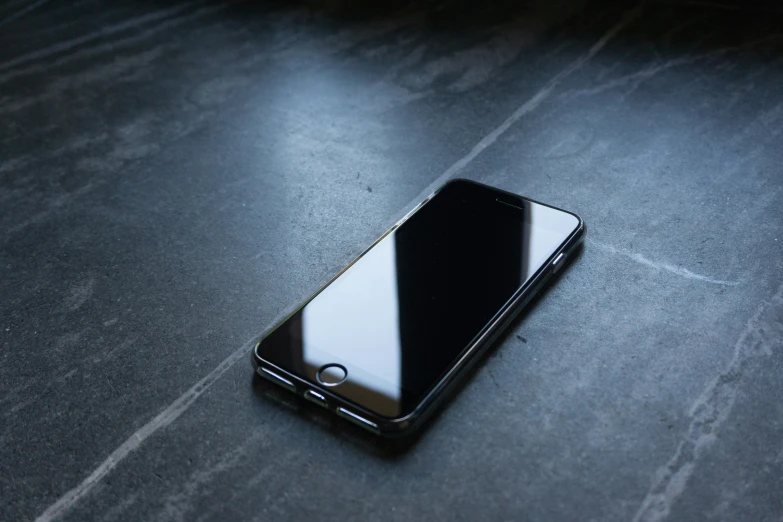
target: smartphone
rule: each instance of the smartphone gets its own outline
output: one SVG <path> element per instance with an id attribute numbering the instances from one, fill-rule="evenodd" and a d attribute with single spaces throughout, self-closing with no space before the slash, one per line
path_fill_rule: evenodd
<path id="1" fill-rule="evenodd" d="M 257 343 L 252 355 L 257 374 L 371 432 L 384 436 L 407 435 L 422 425 L 510 321 L 560 267 L 584 238 L 584 222 L 575 214 L 471 181 L 459 179 L 446 183 L 388 231 L 367 250 Z"/>

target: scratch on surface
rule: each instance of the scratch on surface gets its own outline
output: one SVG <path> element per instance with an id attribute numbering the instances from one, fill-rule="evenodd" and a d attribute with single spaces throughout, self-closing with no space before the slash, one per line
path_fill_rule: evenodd
<path id="1" fill-rule="evenodd" d="M 81 280 L 70 287 L 70 293 L 65 300 L 65 305 L 68 310 L 75 311 L 82 307 L 93 295 L 95 283 L 95 278 L 92 276 Z"/>
<path id="2" fill-rule="evenodd" d="M 198 498 L 201 490 L 215 480 L 216 476 L 229 472 L 239 464 L 247 460 L 248 449 L 255 447 L 266 433 L 262 431 L 256 431 L 238 446 L 225 454 L 215 461 L 206 463 L 203 469 L 199 469 L 192 474 L 178 492 L 168 496 L 161 511 L 161 520 L 174 521 L 193 520 L 190 513 L 193 509 L 194 500 Z"/>
<path id="3" fill-rule="evenodd" d="M 75 368 L 69 371 L 58 378 L 58 381 L 62 382 L 68 379 L 77 373 L 77 369 Z"/>
<path id="4" fill-rule="evenodd" d="M 612 79 L 598 85 L 588 88 L 569 91 L 562 94 L 561 97 L 569 97 L 588 96 L 600 93 L 614 88 L 632 84 L 632 90 L 635 90 L 644 81 L 666 70 L 682 65 L 693 63 L 704 56 L 697 56 L 684 57 L 667 61 L 667 62 L 649 67 L 627 75 Z"/>
<path id="5" fill-rule="evenodd" d="M 31 3 L 25 7 L 2 20 L 0 20 L 0 27 L 7 25 L 17 20 L 36 9 L 44 4 L 48 3 L 51 0 L 38 0 Z"/>
<path id="6" fill-rule="evenodd" d="M 736 286 L 741 283 L 738 281 L 732 281 L 715 279 L 699 274 L 693 272 L 687 269 L 666 263 L 651 260 L 638 253 L 629 252 L 591 239 L 587 241 L 589 244 L 609 253 L 626 257 L 636 262 L 658 270 L 663 270 L 685 278 L 701 281 L 708 283 L 727 286 Z"/>
<path id="7" fill-rule="evenodd" d="M 10 241 L 11 237 L 15 235 L 29 226 L 39 223 L 47 218 L 57 209 L 61 208 L 67 204 L 73 199 L 89 192 L 99 184 L 91 182 L 69 193 L 60 194 L 49 204 L 49 208 L 38 212 L 24 221 L 6 229 L 4 241 Z M 103 179 L 103 184 L 107 181 Z"/>
<path id="8" fill-rule="evenodd" d="M 190 7 L 204 3 L 203 0 L 158 11 L 113 25 L 105 27 L 89 34 L 35 51 L 0 64 L 0 72 L 7 71 L 0 79 L 0 84 L 7 82 L 17 77 L 32 73 L 45 71 L 54 66 L 58 66 L 80 58 L 91 56 L 104 52 L 116 52 L 118 48 L 138 42 L 152 35 L 179 25 L 184 22 L 224 9 L 226 5 L 207 6 L 197 9 L 178 17 L 170 17 Z M 36 61 L 69 51 L 78 47 L 143 25 L 149 22 L 155 22 L 159 20 L 164 20 L 158 25 L 125 38 L 104 43 L 91 48 L 76 51 L 53 61 L 35 65 Z M 31 64 L 25 68 L 15 68 Z"/>
<path id="9" fill-rule="evenodd" d="M 185 411 L 229 369 L 239 360 L 246 357 L 253 343 L 252 341 L 245 344 L 226 358 L 213 370 L 132 435 L 116 449 L 85 479 L 78 485 L 63 495 L 36 518 L 36 522 L 52 521 L 65 514 L 97 485 L 109 473 L 132 452 L 138 448 L 145 440 L 161 429 L 171 424 Z"/>
<path id="10" fill-rule="evenodd" d="M 32 158 L 29 156 L 22 156 L 3 161 L 0 165 L 0 174 L 8 173 L 13 172 L 24 167 L 32 161 Z"/>
<path id="11" fill-rule="evenodd" d="M 171 424 L 185 411 L 230 368 L 238 361 L 249 354 L 253 342 L 249 342 L 235 351 L 225 359 L 212 371 L 131 436 L 108 456 L 93 472 L 78 485 L 63 495 L 36 518 L 36 522 L 46 522 L 54 520 L 66 513 L 103 480 L 115 467 L 148 438 L 161 429 Z M 465 167 L 509 129 L 515 122 L 541 105 L 561 82 L 588 62 L 639 14 L 641 4 L 625 14 L 622 19 L 597 40 L 585 55 L 572 62 L 556 75 L 540 90 L 518 108 L 499 126 L 477 143 L 470 152 L 451 166 L 428 187 L 411 205 L 432 193 L 432 191 Z M 285 317 L 294 308 L 292 307 L 280 316 Z M 0 65 L 0 70 L 9 67 Z"/>
<path id="12" fill-rule="evenodd" d="M 146 23 L 156 21 L 178 13 L 192 6 L 203 2 L 205 0 L 198 0 L 154 12 L 138 17 L 126 20 L 117 24 L 100 28 L 96 31 L 65 41 L 54 44 L 18 57 L 0 64 L 0 72 L 63 52 L 70 50 L 78 46 L 124 31 L 135 28 Z"/>
<path id="13" fill-rule="evenodd" d="M 737 146 L 747 140 L 752 140 L 763 144 L 768 141 L 776 141 L 778 136 L 783 130 L 783 125 L 778 124 L 783 116 L 783 103 L 778 103 L 772 107 L 765 109 L 760 116 L 755 118 L 739 133 L 730 141 L 731 145 Z"/>
<path id="14" fill-rule="evenodd" d="M 102 518 L 104 522 L 121 519 L 126 512 L 138 499 L 138 493 L 133 493 L 121 499 L 104 514 Z"/>
<path id="15" fill-rule="evenodd" d="M 690 409 L 691 421 L 686 434 L 669 462 L 657 471 L 650 488 L 633 520 L 635 522 L 660 522 L 667 517 L 674 503 L 685 489 L 698 459 L 716 438 L 716 432 L 729 416 L 738 395 L 746 362 L 751 358 L 771 355 L 773 350 L 783 347 L 783 285 L 781 285 L 771 299 L 762 303 L 748 321 L 744 330 L 735 344 L 733 357 L 724 371 L 715 378 Z"/>
<path id="16" fill-rule="evenodd" d="M 11 417 L 16 414 L 20 411 L 26 408 L 38 400 L 39 396 L 34 396 L 27 399 L 21 401 L 12 406 L 8 412 L 4 413 L 4 417 Z"/>
<path id="17" fill-rule="evenodd" d="M 57 98 L 69 91 L 75 91 L 97 81 L 116 83 L 119 76 L 125 72 L 150 67 L 151 63 L 163 55 L 163 50 L 160 46 L 150 50 L 139 53 L 130 57 L 123 58 L 117 57 L 110 63 L 94 70 L 59 78 L 48 83 L 43 91 L 39 94 L 8 101 L 0 105 L 0 115 L 6 115 L 21 111 L 37 104 Z"/>
<path id="18" fill-rule="evenodd" d="M 500 385 L 497 380 L 491 368 L 488 368 L 488 374 L 493 384 L 494 384 L 495 388 L 500 389 Z"/>
<path id="19" fill-rule="evenodd" d="M 702 53 L 669 60 L 620 77 L 614 78 L 589 88 L 581 89 L 576 89 L 562 93 L 560 97 L 567 98 L 589 96 L 619 87 L 623 87 L 630 84 L 631 88 L 626 95 L 635 90 L 645 81 L 664 71 L 699 61 L 719 58 L 731 52 L 751 49 L 761 44 L 770 42 L 779 39 L 780 35 L 772 35 L 753 40 L 734 46 L 725 47 Z"/>

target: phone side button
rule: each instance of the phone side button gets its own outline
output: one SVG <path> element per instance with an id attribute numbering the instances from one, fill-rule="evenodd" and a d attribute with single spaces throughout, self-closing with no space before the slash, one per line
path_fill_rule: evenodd
<path id="1" fill-rule="evenodd" d="M 374 423 L 345 409 L 339 406 L 336 411 L 337 415 L 351 422 L 356 425 L 361 427 L 373 433 L 377 434 L 381 433 L 376 423 Z"/>
<path id="2" fill-rule="evenodd" d="M 257 373 L 262 377 L 276 384 L 293 392 L 296 392 L 296 388 L 294 384 L 290 381 L 263 367 L 258 367 Z"/>
<path id="3" fill-rule="evenodd" d="M 565 258 L 565 254 L 561 252 L 552 262 L 551 264 L 552 268 L 552 274 L 557 273 L 562 266 Z"/>
<path id="4" fill-rule="evenodd" d="M 307 390 L 304 394 L 304 398 L 307 400 L 324 408 L 328 408 L 327 402 L 324 396 L 318 393 L 311 390 Z"/>

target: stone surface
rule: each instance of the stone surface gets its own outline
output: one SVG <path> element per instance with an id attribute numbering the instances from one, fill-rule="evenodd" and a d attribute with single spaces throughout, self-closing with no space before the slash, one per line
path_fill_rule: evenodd
<path id="1" fill-rule="evenodd" d="M 783 520 L 783 146 L 783 13 L 772 3 L 672 2 L 618 5 L 571 1 L 515 3 L 271 4 L 192 1 L 180 4 L 139 2 L 8 2 L 0 16 L 0 520 L 640 520 Z M 401 443 L 378 441 L 340 420 L 253 379 L 248 353 L 250 342 L 333 275 L 428 192 L 451 176 L 465 176 L 575 211 L 589 224 L 584 251 L 518 321 L 454 399 L 418 438 Z"/>

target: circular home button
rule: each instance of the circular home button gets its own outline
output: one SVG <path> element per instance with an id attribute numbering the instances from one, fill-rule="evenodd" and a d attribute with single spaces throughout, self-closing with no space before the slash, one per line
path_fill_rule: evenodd
<path id="1" fill-rule="evenodd" d="M 317 374 L 317 378 L 320 383 L 327 386 L 335 386 L 343 382 L 347 376 L 347 370 L 342 366 L 338 364 L 327 364 L 320 368 Z"/>

